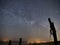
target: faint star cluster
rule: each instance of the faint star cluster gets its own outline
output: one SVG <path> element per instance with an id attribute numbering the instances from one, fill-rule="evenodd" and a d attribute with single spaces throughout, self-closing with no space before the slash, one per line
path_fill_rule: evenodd
<path id="1" fill-rule="evenodd" d="M 0 37 L 2 38 L 3 37 L 7 37 L 11 39 L 15 39 L 15 36 L 18 40 L 19 37 L 22 37 L 26 39 L 32 38 L 36 38 L 45 39 L 48 41 L 49 32 L 49 28 L 48 17 L 50 17 L 54 23 L 57 29 L 58 35 L 60 34 L 59 32 L 60 28 L 59 29 L 60 25 L 59 22 L 60 24 L 60 10 L 59 6 L 60 8 L 59 4 L 60 6 L 59 0 L 0 0 L 0 31 L 1 29 L 0 34 L 1 32 Z M 58 37 L 59 39 L 60 41 L 60 37 Z"/>

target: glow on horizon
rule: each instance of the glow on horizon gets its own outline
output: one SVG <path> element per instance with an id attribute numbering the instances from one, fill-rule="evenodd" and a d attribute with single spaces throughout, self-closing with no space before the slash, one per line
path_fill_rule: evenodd
<path id="1" fill-rule="evenodd" d="M 35 38 L 28 40 L 28 43 L 44 43 L 48 41 L 46 41 L 41 39 Z"/>
<path id="2" fill-rule="evenodd" d="M 2 38 L 1 41 L 6 42 L 10 41 L 9 40 L 8 38 Z"/>

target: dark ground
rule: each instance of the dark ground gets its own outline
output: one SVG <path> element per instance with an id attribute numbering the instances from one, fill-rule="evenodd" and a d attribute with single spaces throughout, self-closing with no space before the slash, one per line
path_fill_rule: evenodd
<path id="1" fill-rule="evenodd" d="M 29 44 L 25 44 L 27 43 L 21 45 L 54 45 L 54 43 L 52 42 L 47 42 L 46 43 L 42 43 L 36 44 L 38 43 Z M 1 42 L 0 40 L 0 45 L 8 45 L 8 42 Z M 18 45 L 18 42 L 12 42 L 12 45 Z M 58 45 L 60 45 L 60 41 L 58 41 Z"/>

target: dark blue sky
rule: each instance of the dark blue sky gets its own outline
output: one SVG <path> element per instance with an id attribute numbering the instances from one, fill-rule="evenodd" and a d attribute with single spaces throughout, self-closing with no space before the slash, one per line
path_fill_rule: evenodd
<path id="1" fill-rule="evenodd" d="M 60 32 L 59 34 L 60 30 L 60 2 L 59 4 L 60 1 L 58 0 L 0 0 L 0 37 L 2 38 L 6 37 L 10 39 L 19 39 L 17 38 L 22 37 L 28 40 L 28 39 L 33 38 L 37 38 L 45 40 L 48 40 L 49 34 L 49 28 L 48 17 L 50 17 L 54 23 L 57 30 L 58 36 L 58 40 L 60 40 L 60 36 L 59 38 Z"/>

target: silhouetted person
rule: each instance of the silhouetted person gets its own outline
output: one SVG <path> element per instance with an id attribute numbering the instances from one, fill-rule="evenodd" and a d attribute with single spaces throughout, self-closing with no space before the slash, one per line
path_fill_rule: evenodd
<path id="1" fill-rule="evenodd" d="M 9 40 L 8 45 L 11 45 L 11 42 L 13 41 Z"/>
<path id="2" fill-rule="evenodd" d="M 48 19 L 50 26 L 50 34 L 53 35 L 54 40 L 54 44 L 57 45 L 57 39 L 56 30 L 54 26 L 54 25 L 53 21 L 52 23 L 49 17 Z"/>
<path id="3" fill-rule="evenodd" d="M 20 38 L 19 41 L 19 45 L 23 44 L 22 43 L 22 38 Z"/>

